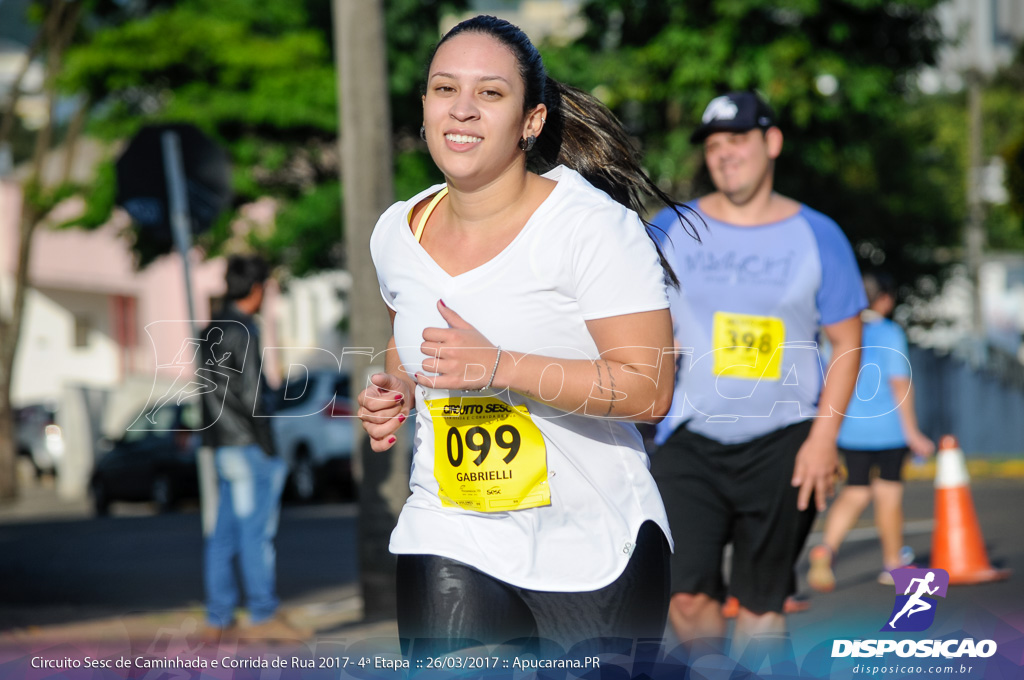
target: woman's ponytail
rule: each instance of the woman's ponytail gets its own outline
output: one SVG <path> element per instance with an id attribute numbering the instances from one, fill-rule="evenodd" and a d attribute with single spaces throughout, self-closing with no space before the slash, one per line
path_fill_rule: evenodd
<path id="1" fill-rule="evenodd" d="M 548 77 L 545 89 L 545 101 L 548 113 L 543 133 L 538 137 L 531 161 L 542 171 L 561 164 L 576 170 L 593 185 L 609 194 L 613 199 L 640 214 L 649 231 L 656 228 L 643 217 L 645 196 L 654 198 L 675 211 L 684 230 L 699 243 L 700 235 L 689 214 L 701 218 L 689 207 L 674 201 L 653 182 L 642 168 L 639 154 L 621 123 L 607 107 L 591 94 Z M 657 241 L 652 234 L 668 279 L 676 286 L 678 282 Z"/>

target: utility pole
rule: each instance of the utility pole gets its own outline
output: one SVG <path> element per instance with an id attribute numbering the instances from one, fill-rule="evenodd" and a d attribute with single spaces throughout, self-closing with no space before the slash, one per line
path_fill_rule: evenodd
<path id="1" fill-rule="evenodd" d="M 972 68 L 967 74 L 968 120 L 968 161 L 967 184 L 968 215 L 965 227 L 965 246 L 967 270 L 971 286 L 971 327 L 973 336 L 976 341 L 982 340 L 985 335 L 980 286 L 980 271 L 985 240 L 984 220 L 985 214 L 982 192 L 983 170 L 983 150 L 982 73 L 976 68 Z"/>
<path id="2" fill-rule="evenodd" d="M 393 201 L 391 121 L 389 106 L 383 0 L 332 0 L 340 108 L 340 144 L 346 262 L 353 281 L 350 310 L 351 347 L 342 360 L 349 363 L 355 391 L 361 391 L 371 373 L 383 370 L 385 349 L 392 333 L 369 254 L 369 238 L 378 217 Z M 387 551 L 390 535 L 408 492 L 409 460 L 409 427 L 402 428 L 397 444 L 385 453 L 373 453 L 361 427 L 355 427 L 354 467 L 359 490 L 359 559 L 364 615 L 367 620 L 395 617 L 395 558 Z"/>

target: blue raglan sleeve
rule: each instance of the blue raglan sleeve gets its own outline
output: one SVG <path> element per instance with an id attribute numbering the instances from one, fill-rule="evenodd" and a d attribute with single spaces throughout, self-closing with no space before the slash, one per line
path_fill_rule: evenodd
<path id="1" fill-rule="evenodd" d="M 680 279 L 680 287 L 668 287 L 668 294 L 671 308 L 676 308 L 678 299 L 685 294 L 682 287 L 683 256 L 685 247 L 693 247 L 695 241 L 684 229 L 681 223 L 679 214 L 669 206 L 661 210 L 650 220 L 651 226 L 647 230 L 654 238 L 669 264 Z M 701 219 L 695 211 L 683 210 L 683 214 L 691 221 L 699 224 Z M 672 317 L 674 337 L 679 338 L 681 334 L 681 330 L 678 325 L 677 315 L 673 313 Z"/>
<path id="2" fill-rule="evenodd" d="M 821 316 L 820 325 L 827 326 L 858 314 L 868 305 L 860 273 L 853 250 L 846 236 L 834 221 L 822 214 L 805 207 L 804 211 L 817 243 L 821 265 L 821 285 L 817 294 L 817 305 Z"/>

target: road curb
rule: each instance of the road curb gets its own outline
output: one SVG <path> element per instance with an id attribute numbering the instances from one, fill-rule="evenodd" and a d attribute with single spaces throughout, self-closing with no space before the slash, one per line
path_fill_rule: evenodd
<path id="1" fill-rule="evenodd" d="M 1024 460 L 1016 459 L 968 459 L 966 463 L 969 474 L 972 478 L 991 478 L 1024 479 Z M 907 463 L 904 468 L 904 479 L 909 480 L 934 480 L 936 472 L 936 464 L 934 458 L 922 463 Z"/>

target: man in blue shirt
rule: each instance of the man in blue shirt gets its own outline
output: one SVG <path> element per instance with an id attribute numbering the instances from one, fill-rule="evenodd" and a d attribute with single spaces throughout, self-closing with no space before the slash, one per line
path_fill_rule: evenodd
<path id="1" fill-rule="evenodd" d="M 672 565 L 671 623 L 681 640 L 725 636 L 721 604 L 727 592 L 722 573 L 722 551 L 730 541 L 734 549 L 727 591 L 740 601 L 735 638 L 738 646 L 754 635 L 784 632 L 783 602 L 795 589 L 794 567 L 814 518 L 833 491 L 838 463 L 836 436 L 857 375 L 861 334 L 860 312 L 866 303 L 856 261 L 846 236 L 830 218 L 773 191 L 774 165 L 782 149 L 783 136 L 768 105 L 754 92 L 734 92 L 712 100 L 691 140 L 704 145 L 705 160 L 716 191 L 689 204 L 709 226 L 702 246 L 688 244 L 675 213 L 661 212 L 653 222 L 667 232 L 663 247 L 681 282 L 671 301 L 680 361 L 671 415 L 658 426 L 652 470 L 662 493 L 677 543 Z M 833 358 L 825 371 L 817 343 L 822 330 L 832 346 Z"/>
<path id="2" fill-rule="evenodd" d="M 884 568 L 877 579 L 884 585 L 893 585 L 891 570 L 905 565 L 901 555 L 903 518 L 902 509 L 902 469 L 908 450 L 921 457 L 931 456 L 935 449 L 934 443 L 919 430 L 916 417 L 906 336 L 901 328 L 888 318 L 895 306 L 896 288 L 891 276 L 881 272 L 870 272 L 864 275 L 864 284 L 871 306 L 860 315 L 864 324 L 861 367 L 855 392 L 847 409 L 838 440 L 848 471 L 847 482 L 827 515 L 823 543 L 811 550 L 808 583 L 817 590 L 828 593 L 836 586 L 831 564 L 846 535 L 873 499 L 875 508 L 875 522 L 879 532 Z M 872 467 L 877 467 L 878 475 L 872 480 L 869 475 Z"/>

